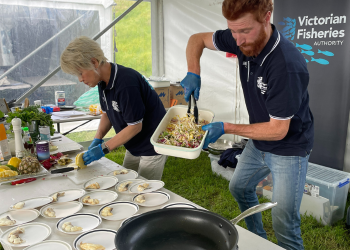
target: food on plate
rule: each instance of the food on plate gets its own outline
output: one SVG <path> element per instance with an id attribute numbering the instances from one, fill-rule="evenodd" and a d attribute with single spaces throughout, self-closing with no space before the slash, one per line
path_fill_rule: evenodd
<path id="1" fill-rule="evenodd" d="M 56 217 L 55 212 L 52 208 L 47 208 L 44 212 L 44 214 L 48 216 L 49 217 Z"/>
<path id="2" fill-rule="evenodd" d="M 129 171 L 127 169 L 123 169 L 121 170 L 117 170 L 113 172 L 113 175 L 118 175 L 127 174 Z"/>
<path id="3" fill-rule="evenodd" d="M 96 183 L 93 183 L 85 187 L 87 189 L 99 189 L 100 187 L 99 183 L 95 182 Z"/>
<path id="4" fill-rule="evenodd" d="M 62 229 L 67 232 L 72 232 L 81 231 L 83 228 L 82 227 L 74 226 L 70 223 L 72 222 L 65 222 L 64 224 L 63 222 Z"/>
<path id="5" fill-rule="evenodd" d="M 141 192 L 149 188 L 149 184 L 147 183 L 142 184 L 138 185 L 137 190 Z"/>
<path id="6" fill-rule="evenodd" d="M 19 165 L 18 170 L 19 174 L 29 174 L 36 173 L 40 171 L 40 163 L 37 158 L 36 158 L 32 156 L 27 156 L 23 158 Z"/>
<path id="7" fill-rule="evenodd" d="M 11 170 L 8 166 L 4 165 L 2 165 L 1 164 L 0 169 L 1 172 L 5 170 Z"/>
<path id="8" fill-rule="evenodd" d="M 15 224 L 16 224 L 16 220 L 10 220 L 12 219 L 8 216 L 1 218 L 0 219 L 0 226 L 11 226 Z"/>
<path id="9" fill-rule="evenodd" d="M 121 192 L 127 191 L 129 186 L 130 186 L 131 183 L 132 185 L 132 181 L 126 181 L 128 182 L 121 183 L 118 187 L 118 191 Z"/>
<path id="10" fill-rule="evenodd" d="M 81 242 L 80 244 L 80 248 L 83 250 L 105 250 L 105 247 L 101 246 L 103 245 L 89 243 L 85 243 Z"/>
<path id="11" fill-rule="evenodd" d="M 144 195 L 138 195 L 135 200 L 136 202 L 141 203 L 145 202 L 146 200 Z"/>
<path id="12" fill-rule="evenodd" d="M 24 207 L 25 203 L 23 202 L 19 202 L 15 204 L 14 207 L 16 209 L 22 209 Z"/>
<path id="13" fill-rule="evenodd" d="M 104 207 L 106 208 L 102 209 L 101 214 L 103 216 L 111 216 L 114 214 L 110 212 L 114 209 L 110 207 Z"/>
<path id="14" fill-rule="evenodd" d="M 8 162 L 8 164 L 14 166 L 12 167 L 18 168 L 20 163 L 21 163 L 21 159 L 20 159 L 17 157 L 12 157 Z"/>
<path id="15" fill-rule="evenodd" d="M 58 192 L 54 194 L 51 196 L 53 198 L 53 202 L 57 202 L 59 197 L 61 197 L 65 195 L 65 192 L 60 192 L 62 193 Z"/>
<path id="16" fill-rule="evenodd" d="M 89 194 L 88 196 L 85 196 L 82 200 L 83 203 L 85 203 L 93 205 L 99 204 L 99 200 L 98 199 L 94 199 L 90 198 Z"/>
<path id="17" fill-rule="evenodd" d="M 22 244 L 20 243 L 26 242 L 22 239 L 21 239 L 19 235 L 25 232 L 24 228 L 20 228 L 20 227 L 10 232 L 10 234 L 8 236 L 8 242 L 14 244 Z"/>
<path id="18" fill-rule="evenodd" d="M 17 171 L 9 170 L 0 169 L 0 178 L 7 177 L 16 176 L 18 175 Z"/>
<path id="19" fill-rule="evenodd" d="M 87 167 L 84 163 L 83 156 L 84 153 L 81 153 L 77 155 L 75 159 L 75 164 L 81 169 L 83 169 Z"/>
<path id="20" fill-rule="evenodd" d="M 57 160 L 57 163 L 62 166 L 66 165 L 72 162 L 72 160 L 67 156 L 69 155 L 64 155 L 62 156 L 61 157 L 61 158 Z"/>

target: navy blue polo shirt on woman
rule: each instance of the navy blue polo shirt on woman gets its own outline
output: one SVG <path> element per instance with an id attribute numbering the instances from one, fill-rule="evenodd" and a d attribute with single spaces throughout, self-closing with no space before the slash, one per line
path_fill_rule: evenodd
<path id="1" fill-rule="evenodd" d="M 157 94 L 144 77 L 138 72 L 130 68 L 125 67 L 121 65 L 111 63 L 111 72 L 110 79 L 107 85 L 104 81 L 99 82 L 98 86 L 101 108 L 107 115 L 116 133 L 118 133 L 123 129 L 129 125 L 134 125 L 142 122 L 142 130 L 132 138 L 128 142 L 124 144 L 125 148 L 134 156 L 150 156 L 157 155 L 152 144 L 150 143 L 150 139 L 166 112 L 164 107 Z"/>
<path id="2" fill-rule="evenodd" d="M 273 33 L 268 42 L 260 54 L 255 58 L 245 56 L 240 50 L 229 29 L 216 31 L 213 35 L 213 43 L 217 50 L 233 53 L 237 55 L 239 63 L 240 77 L 246 104 L 249 115 L 250 124 L 268 122 L 272 119 L 285 120 L 291 119 L 289 129 L 287 135 L 282 140 L 276 141 L 271 141 L 253 140 L 255 147 L 262 151 L 284 156 L 300 156 L 304 157 L 309 154 L 313 146 L 314 135 L 313 122 L 313 116 L 309 107 L 309 95 L 307 89 L 309 81 L 309 75 L 305 59 L 294 45 L 277 31 L 274 25 L 272 25 Z"/>

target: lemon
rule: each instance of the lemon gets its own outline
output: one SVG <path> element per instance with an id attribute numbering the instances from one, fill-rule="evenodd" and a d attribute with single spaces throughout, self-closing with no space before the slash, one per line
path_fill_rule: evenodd
<path id="1" fill-rule="evenodd" d="M 21 159 L 20 159 L 16 157 L 12 157 L 8 162 L 8 165 L 11 165 L 15 167 L 15 168 L 19 168 L 18 167 L 21 162 Z"/>

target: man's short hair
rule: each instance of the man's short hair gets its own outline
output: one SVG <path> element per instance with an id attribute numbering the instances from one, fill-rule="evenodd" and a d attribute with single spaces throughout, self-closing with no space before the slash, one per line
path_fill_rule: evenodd
<path id="1" fill-rule="evenodd" d="M 80 75 L 79 69 L 94 69 L 94 66 L 92 62 L 92 58 L 96 59 L 100 65 L 104 64 L 107 60 L 99 44 L 95 41 L 85 36 L 82 36 L 75 39 L 71 42 L 69 44 L 63 52 L 60 59 L 61 69 L 66 73 L 74 75 Z"/>
<path id="2" fill-rule="evenodd" d="M 222 6 L 222 12 L 224 17 L 228 20 L 235 20 L 239 18 L 243 15 L 247 13 L 251 13 L 251 14 L 255 15 L 256 19 L 259 23 L 264 21 L 264 17 L 269 10 L 272 14 L 273 9 L 273 5 L 272 0 L 224 0 Z"/>

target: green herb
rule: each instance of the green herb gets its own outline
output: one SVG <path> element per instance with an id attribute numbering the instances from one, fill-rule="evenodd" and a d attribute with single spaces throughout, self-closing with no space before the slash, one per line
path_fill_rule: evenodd
<path id="1" fill-rule="evenodd" d="M 3 118 L 4 117 L 4 113 L 0 110 L 0 118 Z"/>

